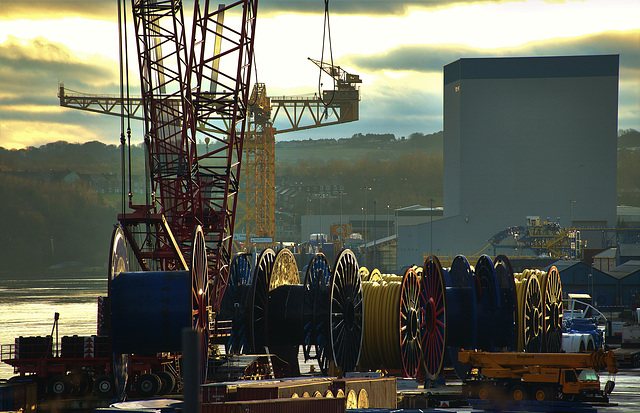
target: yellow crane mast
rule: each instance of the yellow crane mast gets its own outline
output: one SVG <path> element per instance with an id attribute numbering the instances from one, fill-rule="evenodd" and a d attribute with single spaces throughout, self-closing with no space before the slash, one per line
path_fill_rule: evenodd
<path id="1" fill-rule="evenodd" d="M 245 202 L 240 204 L 238 225 L 245 223 L 246 241 L 252 244 L 272 244 L 275 240 L 275 135 L 285 133 L 339 124 L 358 120 L 359 112 L 359 91 L 356 85 L 361 83 L 359 76 L 347 73 L 341 67 L 309 59 L 335 80 L 335 89 L 322 91 L 322 96 L 307 97 L 303 96 L 290 96 L 268 97 L 265 84 L 259 83 L 254 86 L 249 104 L 250 120 L 248 133 L 245 142 L 244 174 L 245 178 Z M 278 130 L 273 126 L 281 118 L 286 126 Z"/>

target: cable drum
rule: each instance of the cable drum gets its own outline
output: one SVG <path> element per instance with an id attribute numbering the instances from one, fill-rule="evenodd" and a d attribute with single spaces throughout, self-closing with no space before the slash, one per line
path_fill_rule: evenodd
<path id="1" fill-rule="evenodd" d="M 503 344 L 508 342 L 508 337 L 509 331 L 500 324 L 501 302 L 502 291 L 501 292 L 495 267 L 490 257 L 483 255 L 479 259 L 474 270 L 474 279 L 476 286 L 478 337 L 477 349 L 488 351 L 494 351 Z"/>
<path id="2" fill-rule="evenodd" d="M 111 260 L 114 266 L 110 270 L 109 296 L 110 308 L 110 331 L 113 353 L 121 357 L 128 354 L 152 354 L 164 352 L 178 352 L 182 350 L 182 332 L 186 327 L 201 331 L 201 363 L 201 383 L 206 379 L 208 348 L 208 278 L 206 260 L 206 250 L 202 228 L 198 226 L 194 231 L 192 242 L 190 269 L 186 271 L 162 271 L 116 272 L 124 268 L 121 263 L 126 261 L 121 254 L 122 248 L 115 243 Z M 116 234 L 122 229 L 116 229 L 114 240 L 125 240 Z"/>
<path id="3" fill-rule="evenodd" d="M 265 347 L 289 363 L 294 373 L 298 368 L 298 347 L 302 344 L 305 359 L 316 358 L 323 373 L 327 375 L 331 362 L 344 371 L 352 371 L 358 363 L 362 342 L 363 300 L 359 269 L 354 254 L 349 250 L 343 250 L 336 261 L 332 272 L 324 254 L 316 254 L 307 266 L 304 282 L 300 283 L 299 271 L 293 254 L 287 249 L 280 250 L 277 254 L 271 249 L 265 249 L 260 255 L 251 282 L 248 299 L 239 301 L 237 305 L 249 307 L 235 311 L 248 315 L 246 323 L 233 324 L 232 337 L 243 336 L 239 329 L 249 327 L 248 344 L 239 348 L 244 352 L 262 352 Z"/>
<path id="4" fill-rule="evenodd" d="M 542 320 L 543 316 L 542 307 L 542 294 L 539 281 L 534 270 L 524 270 L 523 273 L 518 273 L 514 274 L 518 304 L 517 330 L 518 338 L 517 350 L 534 353 L 540 352 L 542 347 Z"/>
<path id="5" fill-rule="evenodd" d="M 496 349 L 502 351 L 515 351 L 517 346 L 517 334 L 516 321 L 518 313 L 517 298 L 515 282 L 513 275 L 513 270 L 509 259 L 503 255 L 498 255 L 495 260 L 494 267 L 499 286 L 500 296 L 500 305 L 501 309 L 494 317 L 495 324 L 494 332 L 496 332 L 493 342 Z"/>
<path id="6" fill-rule="evenodd" d="M 451 268 L 443 269 L 437 257 L 431 255 L 427 258 L 423 267 L 423 282 L 425 286 L 422 290 L 425 311 L 421 328 L 423 356 L 425 363 L 426 374 L 431 380 L 435 380 L 442 370 L 448 349 L 452 359 L 454 354 L 457 362 L 457 348 L 476 348 L 477 329 L 475 284 L 469 264 L 465 257 L 459 255 L 453 260 Z"/>
<path id="7" fill-rule="evenodd" d="M 563 310 L 562 289 L 561 280 L 559 272 L 555 266 L 552 266 L 541 281 L 541 285 L 543 292 L 543 333 L 542 350 L 545 352 L 551 352 L 556 353 L 562 351 Z"/>
<path id="8" fill-rule="evenodd" d="M 392 274 L 382 274 L 373 281 L 363 282 L 363 287 L 365 306 L 365 323 L 363 335 L 363 343 L 360 369 L 371 370 L 383 369 L 388 370 L 400 370 L 405 377 L 416 377 L 422 362 L 422 354 L 420 340 L 420 328 L 423 312 L 420 306 L 420 281 L 416 268 L 408 268 L 403 276 Z M 370 275 L 376 274 L 377 268 Z"/>
<path id="9" fill-rule="evenodd" d="M 393 349 L 394 338 L 399 340 L 399 335 L 397 327 L 397 320 L 399 312 L 399 307 L 392 305 L 398 302 L 401 282 L 376 282 L 363 282 L 364 300 L 366 304 L 364 317 L 365 323 L 363 334 L 363 342 L 360 367 L 366 370 L 375 370 L 383 368 L 390 370 L 399 367 L 400 361 Z"/>
<path id="10" fill-rule="evenodd" d="M 249 341 L 249 315 L 246 310 L 250 307 L 247 305 L 249 299 L 251 290 L 252 268 L 249 253 L 240 253 L 235 255 L 231 261 L 229 273 L 229 278 L 226 290 L 222 301 L 220 313 L 218 317 L 221 320 L 228 320 L 232 321 L 232 328 L 230 336 L 225 344 L 225 350 L 226 354 L 241 354 L 248 351 Z"/>

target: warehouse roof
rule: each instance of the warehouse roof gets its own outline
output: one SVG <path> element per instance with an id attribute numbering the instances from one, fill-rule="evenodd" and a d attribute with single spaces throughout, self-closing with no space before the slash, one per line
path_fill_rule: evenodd
<path id="1" fill-rule="evenodd" d="M 616 256 L 616 248 L 609 248 L 593 256 L 593 258 L 615 258 Z"/>
<path id="2" fill-rule="evenodd" d="M 640 260 L 632 260 L 620 265 L 609 271 L 606 271 L 606 273 L 619 280 L 628 276 L 636 272 L 640 271 Z"/>

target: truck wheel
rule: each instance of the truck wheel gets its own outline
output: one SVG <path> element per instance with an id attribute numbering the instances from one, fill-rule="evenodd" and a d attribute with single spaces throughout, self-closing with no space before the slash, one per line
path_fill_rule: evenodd
<path id="1" fill-rule="evenodd" d="M 175 390 L 177 380 L 175 376 L 171 373 L 166 371 L 160 371 L 155 373 L 159 377 L 161 381 L 161 387 L 159 391 L 159 395 L 163 395 L 171 393 Z"/>
<path id="2" fill-rule="evenodd" d="M 161 381 L 159 377 L 155 374 L 142 374 L 138 379 L 135 384 L 137 393 L 141 396 L 146 397 L 151 397 L 157 395 L 161 387 Z"/>
<path id="3" fill-rule="evenodd" d="M 102 398 L 109 398 L 113 396 L 115 388 L 114 387 L 113 378 L 109 375 L 104 374 L 99 376 L 94 380 L 93 387 L 93 392 L 97 397 Z"/>
<path id="4" fill-rule="evenodd" d="M 511 398 L 516 401 L 521 401 L 527 399 L 527 395 L 526 391 L 524 387 L 520 385 L 513 385 L 510 390 Z"/>
<path id="5" fill-rule="evenodd" d="M 535 400 L 540 401 L 548 401 L 553 399 L 551 390 L 547 387 L 537 387 L 534 393 L 534 396 Z"/>
<path id="6" fill-rule="evenodd" d="M 52 395 L 55 398 L 65 398 L 71 395 L 73 388 L 70 378 L 66 374 L 54 376 L 49 382 L 48 385 L 48 393 Z"/>

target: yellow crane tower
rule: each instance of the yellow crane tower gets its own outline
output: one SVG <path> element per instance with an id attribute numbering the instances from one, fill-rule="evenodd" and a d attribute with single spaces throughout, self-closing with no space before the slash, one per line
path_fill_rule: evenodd
<path id="1" fill-rule="evenodd" d="M 249 104 L 250 119 L 248 133 L 245 140 L 244 149 L 245 203 L 241 204 L 238 212 L 237 225 L 244 223 L 247 241 L 251 244 L 272 244 L 275 240 L 275 135 L 290 132 L 338 124 L 358 120 L 359 112 L 359 91 L 356 85 L 361 83 L 359 76 L 348 73 L 338 66 L 309 59 L 335 80 L 335 90 L 322 90 L 322 96 L 305 97 L 301 96 L 268 97 L 265 84 L 259 83 L 254 86 Z M 280 118 L 285 118 L 287 127 L 276 130 L 273 125 Z"/>

